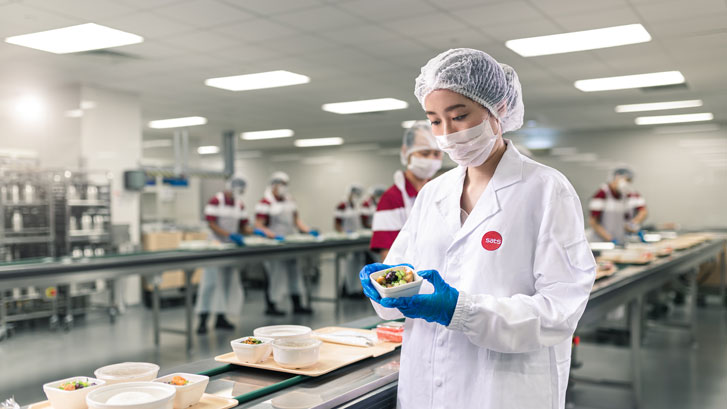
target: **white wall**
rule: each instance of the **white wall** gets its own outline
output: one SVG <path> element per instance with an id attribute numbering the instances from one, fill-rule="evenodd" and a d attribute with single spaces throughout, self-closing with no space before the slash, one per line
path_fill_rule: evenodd
<path id="1" fill-rule="evenodd" d="M 640 132 L 628 131 L 575 133 L 554 137 L 557 147 L 574 147 L 581 153 L 595 153 L 598 157 L 597 162 L 568 162 L 555 155 L 536 155 L 536 160 L 558 169 L 568 177 L 578 192 L 585 210 L 589 199 L 596 191 L 599 185 L 605 182 L 610 168 L 618 163 L 628 164 L 635 172 L 634 186 L 646 199 L 650 214 L 646 224 L 659 224 L 667 222 L 676 222 L 687 228 L 727 227 L 727 168 L 709 166 L 704 162 L 705 152 L 713 151 L 710 157 L 727 159 L 727 132 L 723 127 L 720 131 L 676 134 L 659 134 L 649 129 Z"/>

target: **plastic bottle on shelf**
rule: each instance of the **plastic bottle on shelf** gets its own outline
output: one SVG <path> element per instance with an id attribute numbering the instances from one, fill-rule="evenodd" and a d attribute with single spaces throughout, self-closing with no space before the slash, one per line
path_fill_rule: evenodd
<path id="1" fill-rule="evenodd" d="M 104 256 L 105 252 L 105 250 L 101 247 L 97 247 L 99 248 L 94 249 L 94 252 L 95 256 Z"/>
<path id="2" fill-rule="evenodd" d="M 73 185 L 69 185 L 67 191 L 67 200 L 76 200 L 78 197 L 77 190 L 75 186 Z"/>
<path id="3" fill-rule="evenodd" d="M 23 227 L 23 219 L 21 214 L 20 211 L 16 210 L 13 212 L 12 221 L 12 228 L 14 232 L 18 232 L 22 231 Z"/>
<path id="4" fill-rule="evenodd" d="M 78 222 L 75 216 L 70 216 L 69 221 L 69 231 L 73 232 L 78 230 Z"/>
<path id="5" fill-rule="evenodd" d="M 101 215 L 99 215 L 98 214 L 93 216 L 93 220 L 94 230 L 97 232 L 103 232 L 104 230 L 104 217 Z"/>
<path id="6" fill-rule="evenodd" d="M 83 256 L 83 251 L 78 247 L 74 247 L 72 251 L 72 257 L 75 258 L 79 258 Z"/>
<path id="7" fill-rule="evenodd" d="M 24 199 L 26 203 L 30 203 L 34 202 L 35 198 L 35 187 L 29 182 L 27 182 L 24 187 Z"/>
<path id="8" fill-rule="evenodd" d="M 93 230 L 93 226 L 92 217 L 86 213 L 82 213 L 84 214 L 81 217 L 81 226 L 82 230 L 88 232 Z"/>
<path id="9" fill-rule="evenodd" d="M 89 185 L 87 188 L 87 200 L 92 201 L 97 201 L 98 199 L 98 189 L 97 187 L 93 185 Z"/>
<path id="10" fill-rule="evenodd" d="M 11 187 L 11 203 L 16 204 L 20 202 L 20 186 L 17 184 L 13 184 Z"/>
<path id="11" fill-rule="evenodd" d="M 90 246 L 86 246 L 83 251 L 83 256 L 86 257 L 93 257 L 94 253 L 92 247 Z"/>

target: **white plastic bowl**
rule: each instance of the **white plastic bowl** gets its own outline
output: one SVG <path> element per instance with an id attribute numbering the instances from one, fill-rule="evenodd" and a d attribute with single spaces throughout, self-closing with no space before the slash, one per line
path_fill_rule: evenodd
<path id="1" fill-rule="evenodd" d="M 176 394 L 174 398 L 173 405 L 174 409 L 183 409 L 193 405 L 199 402 L 203 395 L 209 382 L 209 376 L 185 373 L 175 373 L 153 380 L 156 382 L 167 384 L 176 376 L 180 376 L 188 380 L 189 383 L 181 386 L 177 385 L 173 385 L 176 389 Z"/>
<path id="2" fill-rule="evenodd" d="M 245 363 L 258 363 L 267 360 L 272 351 L 272 338 L 260 337 L 244 337 L 231 341 L 231 346 L 237 359 Z M 262 344 L 246 344 L 241 342 L 249 338 L 256 338 L 263 342 Z"/>
<path id="3" fill-rule="evenodd" d="M 312 331 L 311 327 L 296 325 L 274 325 L 270 326 L 262 327 L 255 329 L 253 333 L 254 337 L 259 337 L 275 339 L 290 338 L 307 338 L 311 337 Z"/>
<path id="4" fill-rule="evenodd" d="M 53 409 L 87 409 L 86 397 L 90 392 L 106 384 L 106 381 L 88 377 L 79 376 L 43 384 L 43 389 Z M 92 383 L 96 384 L 82 389 L 69 391 L 58 389 L 62 385 L 72 381 L 80 381 Z"/>
<path id="5" fill-rule="evenodd" d="M 174 386 L 156 382 L 128 382 L 104 386 L 89 393 L 85 399 L 89 409 L 173 409 L 173 403 L 176 393 L 176 389 Z"/>
<path id="6" fill-rule="evenodd" d="M 124 382 L 134 382 L 151 381 L 156 378 L 159 370 L 159 366 L 153 363 L 135 362 L 127 362 L 105 366 L 94 371 L 96 378 L 106 381 L 106 384 L 109 385 Z"/>
<path id="7" fill-rule="evenodd" d="M 283 338 L 272 341 L 274 361 L 281 367 L 293 369 L 308 367 L 317 363 L 319 359 L 321 341 L 315 338 Z"/>
<path id="8" fill-rule="evenodd" d="M 375 272 L 369 275 L 372 284 L 382 298 L 391 298 L 410 297 L 418 294 L 421 286 L 423 282 L 423 278 L 417 274 L 410 268 L 406 266 L 397 266 Z M 385 275 L 392 270 L 399 270 L 402 269 L 412 273 L 414 277 L 414 281 L 397 287 L 387 288 L 379 284 L 376 280 L 380 276 Z"/>

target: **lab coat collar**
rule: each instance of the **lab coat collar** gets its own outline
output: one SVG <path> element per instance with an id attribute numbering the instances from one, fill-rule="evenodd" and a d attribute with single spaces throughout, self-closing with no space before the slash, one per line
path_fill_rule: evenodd
<path id="1" fill-rule="evenodd" d="M 490 182 L 463 225 L 460 220 L 460 202 L 466 171 L 466 167 L 461 166 L 454 170 L 453 181 L 442 186 L 435 200 L 439 209 L 445 220 L 445 224 L 455 233 L 453 245 L 459 240 L 465 237 L 482 223 L 498 212 L 501 208 L 497 194 L 499 190 L 506 188 L 522 180 L 523 164 L 524 158 L 510 140 L 506 140 L 507 148 L 500 161 Z"/>

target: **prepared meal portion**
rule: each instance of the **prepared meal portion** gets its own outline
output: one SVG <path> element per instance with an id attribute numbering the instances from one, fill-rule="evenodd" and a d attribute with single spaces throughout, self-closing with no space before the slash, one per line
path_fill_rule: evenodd
<path id="1" fill-rule="evenodd" d="M 299 338 L 297 339 L 280 339 L 273 341 L 273 356 L 276 363 L 281 367 L 294 369 L 307 367 L 316 364 L 319 359 L 320 347 L 323 342 L 315 338 Z"/>
<path id="2" fill-rule="evenodd" d="M 184 409 L 196 404 L 201 400 L 209 382 L 209 377 L 202 375 L 187 373 L 174 373 L 155 379 L 154 382 L 160 383 L 173 386 L 177 390 L 173 400 L 173 409 Z"/>
<path id="3" fill-rule="evenodd" d="M 96 383 L 87 381 L 75 380 L 70 382 L 64 383 L 58 386 L 58 390 L 59 389 L 67 391 L 72 391 L 77 390 L 96 385 Z"/>
<path id="4" fill-rule="evenodd" d="M 157 375 L 160 368 L 156 364 L 140 362 L 126 362 L 117 364 L 110 365 L 97 369 L 94 373 L 98 379 L 105 380 L 107 384 L 112 384 L 116 383 L 129 382 L 152 381 Z"/>
<path id="5" fill-rule="evenodd" d="M 399 343 L 403 342 L 404 323 L 398 322 L 387 322 L 378 325 L 376 329 L 376 333 L 379 341 L 394 342 Z"/>
<path id="6" fill-rule="evenodd" d="M 173 405 L 173 401 L 176 393 L 176 387 L 162 383 L 152 382 L 130 382 L 128 383 L 119 383 L 105 386 L 99 389 L 95 389 L 87 395 L 86 399 L 89 409 L 172 409 Z"/>
<path id="7" fill-rule="evenodd" d="M 263 344 L 262 343 L 264 342 L 256 338 L 251 337 L 247 337 L 249 338 L 246 338 L 239 342 L 246 344 L 253 345 Z"/>
<path id="8" fill-rule="evenodd" d="M 244 363 L 259 363 L 268 359 L 272 351 L 272 338 L 259 337 L 245 337 L 231 341 L 231 346 L 238 360 Z"/>
<path id="9" fill-rule="evenodd" d="M 171 381 L 166 382 L 171 385 L 182 386 L 187 385 L 190 381 L 181 376 L 174 376 Z"/>
<path id="10" fill-rule="evenodd" d="M 376 280 L 379 284 L 387 288 L 397 287 L 414 281 L 414 276 L 412 271 L 404 268 L 400 268 L 398 269 L 393 269 L 387 272 L 387 274 L 379 277 Z"/>

